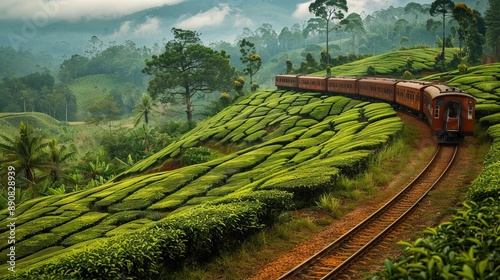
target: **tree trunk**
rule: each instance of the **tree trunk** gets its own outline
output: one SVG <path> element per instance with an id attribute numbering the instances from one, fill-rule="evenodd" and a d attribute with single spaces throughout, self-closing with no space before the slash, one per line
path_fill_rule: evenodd
<path id="1" fill-rule="evenodd" d="M 187 119 L 188 123 L 192 123 L 193 111 L 191 100 L 191 96 L 189 90 L 189 88 L 187 88 L 185 93 L 185 97 L 186 109 Z"/>
<path id="2" fill-rule="evenodd" d="M 446 43 L 445 32 L 445 13 L 443 13 L 443 38 L 442 36 L 443 43 L 441 57 L 444 62 L 445 59 L 445 47 Z"/>
<path id="3" fill-rule="evenodd" d="M 330 58 L 329 53 L 329 22 L 330 21 L 326 20 L 326 46 L 327 62 L 327 67 L 328 67 L 330 62 L 329 59 Z"/>

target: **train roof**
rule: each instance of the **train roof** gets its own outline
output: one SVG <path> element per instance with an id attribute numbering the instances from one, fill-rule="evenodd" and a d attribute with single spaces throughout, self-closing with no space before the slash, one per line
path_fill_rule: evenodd
<path id="1" fill-rule="evenodd" d="M 359 79 L 359 82 L 362 83 L 369 83 L 374 82 L 382 84 L 389 84 L 393 85 L 397 83 L 399 81 L 395 79 L 384 78 L 380 78 L 366 77 L 368 78 L 363 78 Z"/>
<path id="2" fill-rule="evenodd" d="M 297 78 L 302 79 L 309 79 L 320 80 L 324 80 L 327 78 L 323 76 L 300 76 Z"/>
<path id="3" fill-rule="evenodd" d="M 425 87 L 427 87 L 432 84 L 427 84 L 423 82 L 415 81 L 400 81 L 402 82 L 398 82 L 397 85 L 399 87 L 401 86 L 404 87 L 416 89 L 420 89 L 419 90 Z"/>
<path id="4" fill-rule="evenodd" d="M 345 81 L 356 81 L 360 78 L 350 77 L 334 76 L 330 77 L 329 76 L 328 80 Z"/>
<path id="5" fill-rule="evenodd" d="M 476 99 L 474 97 L 467 93 L 457 88 L 441 84 L 435 84 L 428 86 L 425 90 L 425 92 L 430 95 L 432 99 L 433 99 L 444 96 L 458 96 L 467 97 L 472 99 Z"/>

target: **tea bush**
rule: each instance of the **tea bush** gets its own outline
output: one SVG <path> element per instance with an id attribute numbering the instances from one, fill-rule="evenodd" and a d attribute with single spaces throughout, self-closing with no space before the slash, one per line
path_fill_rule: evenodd
<path id="1" fill-rule="evenodd" d="M 378 274 L 384 279 L 500 279 L 500 244 L 499 240 L 500 218 L 500 197 L 490 197 L 480 202 L 470 201 L 464 204 L 463 209 L 455 213 L 451 221 L 442 224 L 435 228 L 431 228 L 424 231 L 424 237 L 412 242 L 400 242 L 405 248 L 405 254 L 403 258 L 394 261 L 385 260 L 385 269 Z"/>
<path id="2" fill-rule="evenodd" d="M 56 262 L 42 263 L 30 270 L 19 275 L 18 279 L 125 279 L 150 279 L 159 273 L 162 264 L 177 260 L 185 255 L 186 249 L 185 233 L 179 230 L 174 230 L 157 227 L 152 227 L 146 229 L 104 240 L 94 241 L 90 247 L 73 250 L 63 258 L 59 258 Z"/>
<path id="3" fill-rule="evenodd" d="M 186 150 L 180 158 L 181 164 L 185 166 L 192 165 L 209 161 L 214 158 L 210 149 L 205 147 L 194 147 Z"/>

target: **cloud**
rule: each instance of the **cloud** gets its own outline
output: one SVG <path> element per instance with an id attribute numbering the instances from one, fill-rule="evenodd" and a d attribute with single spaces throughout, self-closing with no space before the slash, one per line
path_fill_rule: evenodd
<path id="1" fill-rule="evenodd" d="M 129 35 L 134 35 L 138 36 L 156 33 L 160 30 L 160 26 L 161 22 L 158 18 L 154 17 L 147 17 L 145 22 L 141 24 L 135 25 L 131 21 L 127 21 L 123 22 L 118 30 L 109 37 L 114 38 L 118 38 Z"/>
<path id="2" fill-rule="evenodd" d="M 389 8 L 392 4 L 393 7 L 403 6 L 414 0 L 349 0 L 347 4 L 348 4 L 348 12 L 344 14 L 347 15 L 351 13 L 355 13 L 368 15 L 372 13 L 377 10 Z M 314 17 L 314 14 L 310 13 L 308 8 L 311 3 L 315 1 L 311 0 L 306 2 L 300 3 L 296 5 L 296 8 L 292 15 L 295 19 L 302 20 L 306 20 Z M 422 0 L 414 2 L 427 3 L 431 0 Z"/>
<path id="3" fill-rule="evenodd" d="M 177 24 L 178 28 L 189 29 L 198 29 L 203 27 L 212 26 L 221 26 L 225 19 L 231 12 L 231 8 L 226 4 L 222 4 L 217 7 L 215 7 L 205 12 L 201 12 L 193 16 L 187 15 L 182 16 L 180 20 Z"/>
<path id="4" fill-rule="evenodd" d="M 309 12 L 309 5 L 314 2 L 314 0 L 303 3 L 297 4 L 296 6 L 296 10 L 293 12 L 292 17 L 296 19 L 303 20 L 308 19 L 314 17 L 314 15 L 313 14 Z"/>
<path id="5" fill-rule="evenodd" d="M 219 27 L 225 25 L 229 27 L 242 26 L 246 26 L 252 24 L 252 20 L 244 16 L 236 9 L 231 8 L 228 4 L 224 3 L 205 12 L 201 12 L 195 15 L 185 15 L 181 16 L 176 26 L 177 28 L 193 30 L 196 29 L 204 29 L 212 27 Z"/>
<path id="6" fill-rule="evenodd" d="M 0 0 L 0 20 L 11 19 L 24 19 L 33 20 L 43 17 L 48 20 L 78 20 L 84 18 L 90 19 L 99 18 L 112 18 L 133 13 L 142 10 L 153 7 L 165 5 L 174 5 L 187 0 L 142 0 L 138 1 L 132 0 L 43 0 Z"/>
<path id="7" fill-rule="evenodd" d="M 158 32 L 160 29 L 160 21 L 159 19 L 155 17 L 151 18 L 148 17 L 145 23 L 138 25 L 133 32 L 136 35 L 141 35 Z"/>

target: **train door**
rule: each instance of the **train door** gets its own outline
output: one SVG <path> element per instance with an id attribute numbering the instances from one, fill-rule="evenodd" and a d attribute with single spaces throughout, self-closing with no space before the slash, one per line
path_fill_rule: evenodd
<path id="1" fill-rule="evenodd" d="M 459 131 L 460 125 L 460 119 L 461 105 L 459 102 L 455 101 L 449 101 L 446 106 L 445 115 L 445 123 L 446 131 Z"/>

